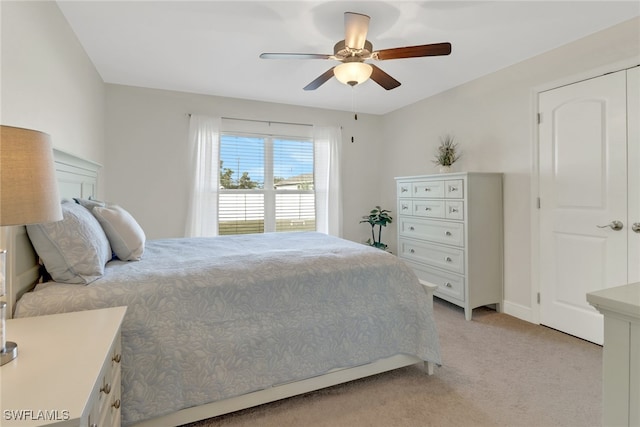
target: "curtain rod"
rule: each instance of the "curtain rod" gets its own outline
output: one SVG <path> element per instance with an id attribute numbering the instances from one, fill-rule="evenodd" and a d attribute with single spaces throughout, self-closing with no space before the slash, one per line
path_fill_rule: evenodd
<path id="1" fill-rule="evenodd" d="M 309 127 L 313 127 L 315 125 L 311 124 L 297 123 L 291 122 L 271 121 L 252 119 L 245 119 L 229 117 L 221 117 L 221 119 L 225 120 L 229 120 L 244 121 L 251 122 L 266 123 L 270 125 L 273 124 L 292 125 Z M 191 117 L 193 113 L 188 113 L 188 116 Z"/>

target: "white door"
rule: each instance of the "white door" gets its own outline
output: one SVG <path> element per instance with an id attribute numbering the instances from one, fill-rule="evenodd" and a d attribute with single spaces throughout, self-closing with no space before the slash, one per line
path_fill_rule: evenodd
<path id="1" fill-rule="evenodd" d="M 628 118 L 627 122 L 628 134 L 628 174 L 629 192 L 628 197 L 629 213 L 628 217 L 629 227 L 627 228 L 629 249 L 628 281 L 631 283 L 640 282 L 640 66 L 627 70 L 627 114 Z"/>
<path id="2" fill-rule="evenodd" d="M 626 284 L 628 280 L 628 231 L 631 225 L 627 223 L 627 139 L 626 72 L 622 71 L 547 91 L 539 95 L 541 122 L 539 126 L 540 187 L 540 319 L 543 324 L 599 344 L 603 343 L 603 321 L 601 315 L 586 302 L 586 294 L 596 290 Z"/>

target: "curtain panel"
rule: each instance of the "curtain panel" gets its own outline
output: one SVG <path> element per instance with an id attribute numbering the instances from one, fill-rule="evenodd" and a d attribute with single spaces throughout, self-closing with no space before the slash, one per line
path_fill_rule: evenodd
<path id="1" fill-rule="evenodd" d="M 340 127 L 334 126 L 314 126 L 313 132 L 314 144 L 314 163 L 317 231 L 339 237 L 343 236 L 342 220 L 341 152 L 342 133 Z"/>
<path id="2" fill-rule="evenodd" d="M 219 157 L 220 117 L 210 117 L 191 114 L 190 118 L 189 127 L 188 146 L 192 168 L 191 183 L 188 212 L 185 234 L 188 237 L 209 237 L 218 235 L 218 200 L 219 178 Z"/>

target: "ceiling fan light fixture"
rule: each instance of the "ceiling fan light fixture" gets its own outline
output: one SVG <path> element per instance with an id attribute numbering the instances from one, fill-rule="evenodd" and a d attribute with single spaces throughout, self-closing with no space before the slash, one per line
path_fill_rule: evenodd
<path id="1" fill-rule="evenodd" d="M 371 65 L 361 62 L 346 62 L 348 63 L 343 63 L 335 67 L 333 71 L 335 76 L 341 83 L 353 86 L 363 83 L 371 76 L 373 69 Z"/>

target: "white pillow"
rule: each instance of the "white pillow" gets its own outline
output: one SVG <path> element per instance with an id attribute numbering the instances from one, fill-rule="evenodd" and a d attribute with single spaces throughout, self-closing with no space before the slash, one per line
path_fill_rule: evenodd
<path id="1" fill-rule="evenodd" d="M 119 259 L 125 261 L 133 261 L 140 260 L 144 252 L 146 237 L 144 231 L 132 216 L 128 212 L 118 205 L 108 205 L 104 206 L 94 206 L 91 211 L 102 227 L 109 240 L 112 250 Z"/>
<path id="2" fill-rule="evenodd" d="M 51 223 L 27 225 L 27 231 L 34 248 L 54 281 L 62 283 L 87 284 L 101 277 L 104 273 L 104 266 L 113 257 L 109 242 L 102 228 L 94 216 L 85 208 L 71 201 L 64 200 L 61 205 L 63 216 L 63 220 Z"/>

